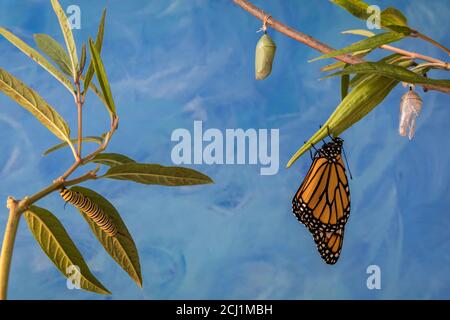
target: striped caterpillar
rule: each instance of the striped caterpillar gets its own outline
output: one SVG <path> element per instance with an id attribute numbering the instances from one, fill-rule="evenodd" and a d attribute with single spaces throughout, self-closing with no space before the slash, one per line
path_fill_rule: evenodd
<path id="1" fill-rule="evenodd" d="M 116 226 L 110 217 L 108 217 L 98 205 L 82 194 L 65 188 L 62 188 L 60 192 L 61 197 L 67 202 L 71 204 L 86 214 L 99 228 L 105 232 L 108 236 L 113 237 L 118 233 L 117 227 Z"/>

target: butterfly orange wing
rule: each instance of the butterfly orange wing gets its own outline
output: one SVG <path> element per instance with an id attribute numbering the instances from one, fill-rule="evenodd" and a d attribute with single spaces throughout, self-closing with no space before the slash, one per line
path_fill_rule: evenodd
<path id="1" fill-rule="evenodd" d="M 317 246 L 319 252 L 321 256 L 327 264 L 335 264 L 340 257 L 341 251 L 343 245 L 344 231 L 344 227 L 335 231 L 328 232 L 317 230 L 313 233 L 313 236 Z"/>
<path id="2" fill-rule="evenodd" d="M 315 158 L 307 174 L 307 175 L 293 199 L 293 211 L 295 216 L 313 232 L 317 229 L 323 231 L 336 231 L 343 228 L 348 219 L 350 212 L 350 195 L 348 182 L 341 156 L 339 155 L 334 162 L 322 157 Z"/>

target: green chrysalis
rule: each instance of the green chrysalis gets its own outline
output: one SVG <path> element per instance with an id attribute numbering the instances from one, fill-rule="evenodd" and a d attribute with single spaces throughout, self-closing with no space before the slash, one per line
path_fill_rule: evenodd
<path id="1" fill-rule="evenodd" d="M 276 45 L 269 35 L 265 33 L 260 39 L 257 44 L 256 48 L 255 61 L 255 75 L 257 80 L 262 80 L 269 76 L 271 72 L 276 49 Z"/>

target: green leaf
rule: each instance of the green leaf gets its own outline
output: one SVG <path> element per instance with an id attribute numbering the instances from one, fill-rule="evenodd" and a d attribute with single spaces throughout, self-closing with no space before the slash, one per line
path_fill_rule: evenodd
<path id="1" fill-rule="evenodd" d="M 67 142 L 69 141 L 70 134 L 70 130 L 67 124 L 54 108 L 49 105 L 39 94 L 27 86 L 8 72 L 0 68 L 0 91 L 2 91 L 9 97 L 31 113 L 49 130 L 60 139 Z"/>
<path id="2" fill-rule="evenodd" d="M 368 78 L 363 81 L 346 96 L 338 106 L 323 126 L 296 152 L 288 162 L 287 167 L 289 167 L 304 153 L 310 149 L 312 145 L 319 143 L 323 139 L 328 136 L 329 131 L 333 136 L 337 136 L 346 129 L 344 126 L 337 127 L 338 122 L 335 119 L 346 123 L 347 128 L 359 120 L 377 105 L 382 102 L 387 95 L 398 83 L 397 81 L 379 76 L 373 76 L 372 78 Z"/>
<path id="3" fill-rule="evenodd" d="M 104 31 L 106 16 L 106 9 L 104 9 L 103 12 L 101 20 L 99 26 L 95 45 L 99 54 L 101 53 L 103 44 L 104 35 Z M 94 66 L 91 59 L 85 78 L 84 83 L 84 89 L 83 96 L 85 96 L 91 83 L 91 81 L 95 71 Z"/>
<path id="4" fill-rule="evenodd" d="M 321 68 L 320 71 L 324 72 L 328 72 L 331 71 L 338 69 L 342 69 L 346 64 L 345 62 L 337 61 L 337 62 L 327 65 L 326 66 Z"/>
<path id="5" fill-rule="evenodd" d="M 321 56 L 316 58 L 309 61 L 310 62 L 316 61 L 322 59 L 331 58 L 348 53 L 370 49 L 374 50 L 373 49 L 385 44 L 394 42 L 399 40 L 405 37 L 405 35 L 401 33 L 393 32 L 385 32 L 366 39 L 364 39 L 351 45 L 346 47 Z"/>
<path id="6" fill-rule="evenodd" d="M 65 142 L 58 144 L 46 150 L 43 154 L 43 156 L 46 156 L 58 150 L 69 146 L 70 145 L 66 142 Z M 101 137 L 93 136 L 83 137 L 82 140 L 84 142 L 92 142 L 96 143 L 100 145 L 102 144 L 104 139 Z M 74 144 L 77 143 L 78 139 L 77 138 L 73 138 L 69 140 Z"/>
<path id="7" fill-rule="evenodd" d="M 382 58 L 379 62 L 385 62 L 390 64 L 399 62 L 401 58 L 405 57 L 399 54 L 395 53 L 390 55 L 389 55 Z M 372 76 L 369 74 L 356 74 L 351 80 L 349 86 L 351 88 L 353 88 L 362 81 L 366 78 Z"/>
<path id="8" fill-rule="evenodd" d="M 336 76 L 341 76 L 345 74 L 354 74 L 352 73 L 361 74 L 359 73 L 368 74 L 366 73 L 381 75 L 393 79 L 409 83 L 418 84 L 426 84 L 433 85 L 442 86 L 450 88 L 450 80 L 440 80 L 428 78 L 419 75 L 405 68 L 398 66 L 393 65 L 383 62 L 367 62 L 351 66 L 350 66 L 342 71 L 329 75 L 325 78 Z"/>
<path id="9" fill-rule="evenodd" d="M 4 36 L 9 42 L 15 46 L 20 50 L 43 68 L 59 81 L 72 93 L 74 92 L 73 86 L 70 80 L 69 80 L 55 67 L 37 51 L 24 42 L 19 38 L 9 31 L 1 27 L 0 28 L 0 35 Z"/>
<path id="10" fill-rule="evenodd" d="M 177 186 L 207 184 L 214 182 L 207 176 L 197 171 L 191 169 L 180 167 L 166 167 L 155 164 L 149 164 L 133 163 L 131 164 L 126 164 L 120 165 L 110 168 L 102 178 L 107 178 L 121 180 L 128 180 L 143 184 L 152 185 Z"/>
<path id="11" fill-rule="evenodd" d="M 382 25 L 387 27 L 392 25 L 399 26 L 407 27 L 408 26 L 408 22 L 406 17 L 397 9 L 393 7 L 389 7 L 387 8 L 381 12 L 381 15 Z"/>
<path id="12" fill-rule="evenodd" d="M 50 36 L 46 34 L 35 34 L 34 39 L 38 48 L 52 60 L 59 67 L 61 71 L 70 76 L 71 76 L 71 66 L 70 59 L 67 53 L 59 43 Z"/>
<path id="13" fill-rule="evenodd" d="M 78 61 L 77 50 L 70 25 L 65 13 L 60 4 L 58 0 L 51 0 L 52 6 L 54 11 L 58 18 L 59 22 L 65 41 L 68 52 L 70 59 L 72 75 L 74 80 L 78 79 L 77 78 L 78 70 Z"/>
<path id="14" fill-rule="evenodd" d="M 389 7 L 382 11 L 380 17 L 382 27 L 388 29 L 399 32 L 399 29 L 396 27 L 403 27 L 403 31 L 409 33 L 414 31 L 407 27 L 407 19 L 397 8 Z M 359 0 L 331 0 L 331 2 L 342 7 L 351 14 L 359 19 L 367 21 L 367 20 L 374 12 L 368 11 L 369 5 L 363 1 Z"/>
<path id="15" fill-rule="evenodd" d="M 340 61 L 338 61 L 336 62 L 321 68 L 320 70 L 324 72 L 332 71 L 338 69 L 342 69 L 346 64 L 347 63 Z M 359 58 L 363 58 L 372 51 L 371 49 L 367 49 L 367 50 L 358 51 L 351 54 L 351 55 Z"/>
<path id="16" fill-rule="evenodd" d="M 92 60 L 97 78 L 103 93 L 104 98 L 112 119 L 116 114 L 116 110 L 109 83 L 107 77 L 105 69 L 99 53 L 92 39 L 89 39 L 89 43 Z"/>
<path id="17" fill-rule="evenodd" d="M 350 30 L 347 30 L 340 33 L 345 34 L 350 34 L 359 35 L 367 37 L 372 37 L 376 35 L 376 34 L 368 30 L 364 29 L 354 29 Z"/>
<path id="18" fill-rule="evenodd" d="M 82 194 L 98 205 L 103 212 L 115 223 L 118 232 L 116 236 L 112 237 L 108 236 L 99 226 L 83 212 L 79 211 L 89 225 L 92 231 L 107 252 L 129 275 L 138 285 L 140 287 L 142 287 L 142 279 L 141 270 L 137 248 L 126 226 L 117 210 L 109 201 L 99 194 L 89 189 L 77 186 L 71 188 L 71 190 Z"/>
<path id="19" fill-rule="evenodd" d="M 408 36 L 412 34 L 418 32 L 416 31 L 411 29 L 411 28 L 403 26 L 393 25 L 390 25 L 386 26 L 386 28 L 392 31 L 403 34 L 406 36 Z"/>
<path id="20" fill-rule="evenodd" d="M 82 73 L 85 67 L 87 57 L 86 46 L 84 43 L 82 46 L 82 53 L 80 63 L 80 73 Z"/>
<path id="21" fill-rule="evenodd" d="M 80 287 L 88 291 L 101 294 L 111 294 L 95 277 L 91 272 L 81 254 L 73 242 L 63 226 L 55 216 L 45 209 L 34 206 L 32 206 L 23 214 L 26 220 L 29 228 L 44 252 L 55 265 L 66 277 L 70 276 L 68 268 L 72 266 L 78 267 L 80 272 Z"/>
<path id="22" fill-rule="evenodd" d="M 337 61 L 320 69 L 321 71 L 326 72 L 332 71 L 338 69 L 343 69 L 346 64 L 347 63 L 341 61 Z M 349 34 L 362 35 L 368 37 L 374 36 L 375 34 L 374 33 L 367 30 L 361 29 L 356 29 L 354 30 L 349 30 L 341 32 L 344 34 Z M 352 53 L 351 55 L 359 58 L 363 58 L 371 52 L 374 50 L 370 49 L 365 49 L 367 50 L 357 51 Z"/>
<path id="23" fill-rule="evenodd" d="M 89 64 L 88 69 L 85 76 L 81 78 L 84 84 L 83 97 L 85 97 L 88 91 L 88 88 L 91 88 L 93 91 L 107 108 L 110 115 L 113 119 L 113 114 L 109 110 L 108 104 L 100 90 L 92 83 L 92 79 L 95 71 L 92 59 Z M 104 35 L 104 31 L 106 16 L 107 11 L 104 8 L 98 31 L 96 41 L 96 47 L 100 55 L 102 50 Z"/>
<path id="24" fill-rule="evenodd" d="M 396 80 L 374 74 L 369 74 L 361 80 L 345 98 L 341 102 L 325 123 L 290 159 L 287 165 L 289 167 L 304 153 L 309 150 L 311 146 L 318 143 L 327 136 L 329 131 L 334 137 L 339 135 L 364 117 L 383 101 L 386 97 L 399 82 Z M 407 67 L 411 65 L 411 61 L 396 62 L 403 67 Z"/>
<path id="25" fill-rule="evenodd" d="M 430 63 L 422 63 L 412 68 L 411 69 L 412 72 L 422 75 L 426 74 L 426 73 L 432 69 L 432 66 L 430 66 Z"/>
<path id="26" fill-rule="evenodd" d="M 341 78 L 341 99 L 344 99 L 348 93 L 349 89 L 350 76 L 348 75 L 343 75 Z"/>
<path id="27" fill-rule="evenodd" d="M 124 155 L 115 153 L 102 153 L 97 155 L 91 160 L 88 162 L 93 162 L 99 164 L 106 165 L 112 167 L 128 163 L 134 163 L 136 162 L 132 159 Z"/>
<path id="28" fill-rule="evenodd" d="M 343 8 L 354 16 L 358 18 L 363 20 L 367 20 L 368 19 L 370 15 L 367 11 L 369 5 L 359 0 L 331 0 L 331 2 Z"/>

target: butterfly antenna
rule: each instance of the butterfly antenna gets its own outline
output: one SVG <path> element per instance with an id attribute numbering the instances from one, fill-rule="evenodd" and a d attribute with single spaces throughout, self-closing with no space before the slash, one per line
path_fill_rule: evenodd
<path id="1" fill-rule="evenodd" d="M 345 160 L 349 173 L 351 180 L 352 178 L 352 174 L 349 166 L 348 161 L 346 154 L 345 149 L 343 146 L 342 148 Z"/>

